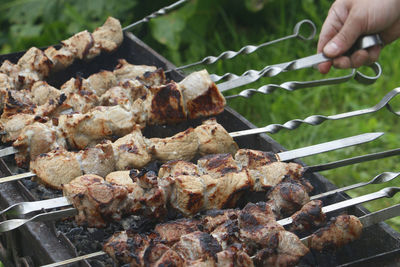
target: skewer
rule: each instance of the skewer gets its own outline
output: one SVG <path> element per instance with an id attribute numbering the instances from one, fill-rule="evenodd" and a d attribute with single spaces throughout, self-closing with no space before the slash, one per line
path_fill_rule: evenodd
<path id="1" fill-rule="evenodd" d="M 168 6 L 162 8 L 157 11 L 154 12 L 140 20 L 133 23 L 121 29 L 124 31 L 128 30 L 142 23 L 148 22 L 150 20 L 157 17 L 164 15 L 169 11 L 182 4 L 189 1 L 190 0 L 180 0 Z"/>
<path id="2" fill-rule="evenodd" d="M 400 93 L 400 87 L 399 87 L 392 90 L 384 96 L 380 102 L 374 106 L 369 108 L 354 111 L 333 115 L 328 116 L 318 115 L 312 115 L 302 120 L 300 119 L 296 119 L 288 121 L 283 124 L 271 124 L 261 128 L 244 130 L 237 132 L 230 133 L 232 137 L 235 137 L 253 134 L 266 133 L 276 133 L 283 129 L 292 130 L 296 129 L 302 124 L 306 124 L 314 126 L 322 123 L 327 120 L 336 120 L 343 119 L 366 114 L 374 113 L 385 107 L 390 111 L 396 115 L 400 117 L 400 112 L 396 112 L 391 106 L 389 102 L 396 96 Z"/>
<path id="3" fill-rule="evenodd" d="M 347 147 L 364 143 L 372 141 L 382 136 L 385 133 L 379 132 L 374 133 L 367 133 L 350 137 L 340 139 L 319 144 L 282 152 L 276 153 L 276 158 L 281 161 L 287 161 L 302 157 L 304 157 L 326 152 Z M 26 173 L 14 175 L 2 178 L 0 178 L 0 184 L 7 182 L 14 181 L 22 179 L 36 176 L 36 174 L 32 172 L 26 172 Z"/>
<path id="4" fill-rule="evenodd" d="M 314 38 L 316 33 L 316 28 L 315 24 L 311 21 L 306 19 L 297 23 L 293 29 L 293 34 L 283 37 L 267 42 L 261 44 L 256 46 L 254 45 L 248 45 L 241 48 L 237 51 L 226 51 L 217 56 L 208 56 L 199 61 L 182 66 L 172 69 L 166 71 L 164 72 L 168 72 L 174 70 L 180 70 L 202 64 L 213 64 L 220 60 L 231 59 L 239 55 L 244 54 L 250 54 L 254 52 L 263 47 L 278 43 L 279 42 L 294 38 L 298 38 L 302 40 L 310 40 Z M 308 36 L 301 33 L 302 29 L 306 26 L 311 27 L 311 32 Z"/>
<path id="5" fill-rule="evenodd" d="M 379 199 L 384 198 L 391 198 L 400 191 L 400 187 L 388 187 L 369 194 L 346 200 L 329 205 L 322 208 L 322 213 L 326 214 L 331 212 L 336 211 L 360 204 Z M 290 225 L 293 221 L 291 217 L 289 217 L 278 221 L 278 223 L 284 226 Z"/>
<path id="6" fill-rule="evenodd" d="M 258 71 L 254 70 L 249 70 L 245 72 L 239 76 L 231 73 L 227 73 L 221 76 L 215 75 L 211 75 L 211 79 L 216 82 L 223 79 L 228 80 L 228 81 L 218 84 L 219 90 L 222 92 L 241 86 L 254 82 L 263 77 L 273 77 L 283 72 L 302 69 L 312 67 L 321 63 L 326 62 L 332 60 L 331 58 L 328 58 L 321 53 L 310 56 L 283 63 L 276 64 L 264 67 L 263 69 Z M 351 50 L 365 49 L 383 43 L 378 35 L 367 35 L 358 40 Z"/>
<path id="7" fill-rule="evenodd" d="M 394 217 L 400 216 L 400 203 L 387 208 L 371 213 L 358 217 L 364 228 L 365 228 Z M 58 262 L 40 266 L 43 267 L 54 267 L 61 266 L 72 263 L 100 256 L 107 255 L 107 253 L 103 251 L 99 251 L 81 256 Z M 310 247 L 310 243 L 312 236 L 312 235 L 300 239 L 306 246 Z M 277 222 L 281 224 L 281 220 Z M 330 206 L 324 207 L 326 208 Z"/>
<path id="8" fill-rule="evenodd" d="M 295 91 L 300 89 L 309 88 L 320 86 L 340 84 L 348 81 L 353 79 L 363 84 L 372 84 L 380 77 L 382 73 L 382 69 L 379 63 L 376 62 L 371 65 L 367 66 L 374 71 L 375 75 L 373 76 L 368 76 L 356 69 L 352 69 L 349 74 L 338 77 L 317 80 L 307 81 L 289 81 L 278 85 L 276 84 L 270 84 L 264 85 L 256 89 L 246 89 L 237 94 L 233 95 L 225 96 L 225 99 L 230 99 L 238 97 L 249 98 L 253 95 L 258 93 L 261 94 L 269 94 L 273 93 L 276 89 L 283 89 L 290 92 Z"/>
<path id="9" fill-rule="evenodd" d="M 24 215 L 36 211 L 46 209 L 59 208 L 72 205 L 65 197 L 60 197 L 53 199 L 29 202 L 23 202 L 17 203 L 1 211 L 0 215 L 4 214 L 9 215 Z M 314 172 L 332 169 L 339 167 L 363 162 L 383 158 L 400 154 L 400 148 L 398 149 L 375 153 L 365 155 L 346 159 L 325 164 L 304 167 L 304 173 Z M 355 184 L 345 187 L 333 190 L 310 197 L 310 200 L 313 200 L 345 191 L 357 188 L 370 184 L 376 184 L 388 182 L 400 176 L 400 172 L 385 172 L 378 175 L 368 182 Z"/>

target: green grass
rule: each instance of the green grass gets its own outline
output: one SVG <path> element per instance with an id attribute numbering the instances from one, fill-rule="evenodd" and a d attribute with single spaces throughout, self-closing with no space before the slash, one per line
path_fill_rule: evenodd
<path id="1" fill-rule="evenodd" d="M 217 55 L 224 50 L 236 50 L 247 44 L 258 44 L 290 34 L 296 22 L 306 18 L 313 20 L 317 25 L 319 30 L 331 3 L 327 0 L 305 0 L 301 1 L 273 0 L 267 1 L 264 9 L 257 13 L 252 13 L 240 8 L 238 3 L 225 0 L 204 0 L 191 2 L 182 13 L 174 12 L 168 17 L 168 24 L 178 21 L 186 23 L 183 31 L 174 27 L 178 36 L 179 45 L 170 46 L 166 43 L 160 43 L 160 39 L 156 36 L 157 21 L 131 30 L 156 50 L 178 66 L 196 61 L 207 55 Z M 353 80 L 340 85 L 324 86 L 289 92 L 279 89 L 269 95 L 256 95 L 249 99 L 235 99 L 227 101 L 229 105 L 259 127 L 272 123 L 282 123 L 295 118 L 302 119 L 312 114 L 331 115 L 371 107 L 380 101 L 385 94 L 400 85 L 400 59 L 396 58 L 400 47 L 399 41 L 384 48 L 379 61 L 383 68 L 383 76 L 374 85 L 362 85 Z M 26 36 L 15 34 L 18 25 L 27 25 L 24 21 L 17 21 L 18 15 L 11 21 L 0 21 L 4 29 L 13 29 L 0 34 L 0 43 L 3 53 L 26 49 L 33 45 L 39 46 L 53 44 L 69 36 L 71 31 L 78 30 L 80 25 L 84 28 L 93 28 L 109 14 L 121 19 L 122 23 L 126 25 L 145 16 L 157 8 L 166 5 L 165 1 L 155 1 L 150 5 L 137 1 L 137 8 L 108 10 L 102 5 L 89 5 L 94 11 L 87 9 L 83 12 L 77 12 L 79 5 L 74 1 L 55 1 L 60 7 L 53 17 L 39 18 L 32 17 L 30 28 L 24 29 Z M 400 141 L 398 127 L 399 118 L 385 109 L 376 113 L 337 121 L 327 121 L 318 126 L 303 125 L 294 131 L 283 130 L 271 136 L 288 149 L 291 149 L 372 131 L 385 131 L 385 135 L 372 143 L 303 159 L 307 164 L 311 165 L 400 147 Z M 290 40 L 261 49 L 254 54 L 220 62 L 206 67 L 210 73 L 222 74 L 228 72 L 239 74 L 248 69 L 260 69 L 267 65 L 310 55 L 316 52 L 317 37 L 311 41 Z M 384 171 L 399 171 L 398 156 L 386 159 L 346 167 L 324 172 L 323 175 L 339 187 L 367 180 Z M 295 80 L 304 81 L 344 75 L 347 71 L 334 71 L 326 76 L 319 74 L 314 68 L 283 74 L 273 78 L 264 78 L 254 84 L 238 89 L 234 93 L 246 88 L 256 88 L 269 83 L 279 84 L 286 81 Z M 375 210 L 399 202 L 400 196 L 366 204 L 367 209 Z M 396 180 L 388 184 L 367 187 L 349 192 L 352 197 L 371 192 L 389 185 L 394 186 L 400 184 Z M 41 2 L 40 0 L 22 1 L 8 1 L 9 5 L 13 8 L 27 2 Z M 390 220 L 392 226 L 400 231 L 400 218 Z M 42 29 L 42 32 L 32 37 L 30 29 Z M 5 19 L 8 9 L 2 8 L 0 13 Z M 393 99 L 393 105 L 400 107 L 398 99 Z M 195 3 L 197 13 L 193 13 Z M 67 7 L 62 9 L 62 3 Z"/>

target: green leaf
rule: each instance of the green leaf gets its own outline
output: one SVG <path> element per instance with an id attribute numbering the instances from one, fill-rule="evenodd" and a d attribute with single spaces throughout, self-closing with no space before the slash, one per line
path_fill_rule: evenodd
<path id="1" fill-rule="evenodd" d="M 161 17 L 152 21 L 151 20 L 152 25 L 151 29 L 153 37 L 162 44 L 166 45 L 169 49 L 178 50 L 181 40 L 181 33 L 185 26 L 185 16 L 178 12 L 174 12 L 168 16 Z"/>
<path id="2" fill-rule="evenodd" d="M 245 0 L 245 5 L 248 10 L 252 12 L 257 12 L 263 9 L 265 5 L 268 1 L 269 0 Z"/>

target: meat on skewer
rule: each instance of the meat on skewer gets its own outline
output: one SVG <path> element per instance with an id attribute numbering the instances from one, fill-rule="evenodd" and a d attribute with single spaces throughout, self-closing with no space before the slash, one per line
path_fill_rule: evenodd
<path id="1" fill-rule="evenodd" d="M 250 203 L 243 209 L 211 211 L 197 219 L 182 219 L 157 225 L 152 233 L 144 234 L 136 234 L 124 231 L 113 235 L 104 245 L 104 249 L 117 263 L 128 263 L 132 266 L 143 266 L 147 264 L 158 266 L 157 264 L 169 258 L 172 264 L 179 266 L 254 266 L 254 263 L 285 266 L 298 262 L 301 257 L 308 253 L 308 249 L 304 246 L 296 235 L 286 231 L 276 221 L 273 213 L 269 206 L 261 203 L 257 204 Z M 158 256 L 153 258 L 146 257 L 150 254 Z M 175 255 L 171 260 L 170 255 Z"/>
<path id="2" fill-rule="evenodd" d="M 215 119 L 210 119 L 194 129 L 192 128 L 168 138 L 144 138 L 138 126 L 130 133 L 112 143 L 108 141 L 78 152 L 71 152 L 64 150 L 55 150 L 51 152 L 38 155 L 30 164 L 30 168 L 32 172 L 36 173 L 40 180 L 46 184 L 52 187 L 60 189 L 62 184 L 66 184 L 76 177 L 85 174 L 93 174 L 104 176 L 116 170 L 123 170 L 135 168 L 142 168 L 154 159 L 163 162 L 174 160 L 191 160 L 197 155 L 203 156 L 212 153 L 227 153 L 234 154 L 237 150 L 237 146 L 232 138 L 221 125 L 218 124 Z M 41 140 L 44 146 L 47 145 Z M 34 134 L 32 138 L 36 138 Z M 36 151 L 29 151 L 33 153 Z"/>
<path id="3" fill-rule="evenodd" d="M 99 55 L 102 51 L 109 52 L 116 50 L 123 40 L 123 35 L 120 23 L 116 18 L 109 17 L 104 24 L 93 32 L 83 31 L 76 34 L 68 39 L 61 42 L 61 48 L 50 47 L 43 51 L 34 47 L 30 48 L 18 61 L 16 65 L 7 60 L 3 62 L 0 68 L 0 73 L 5 74 L 0 76 L 0 83 L 6 83 L 8 88 L 13 90 L 28 89 L 36 82 L 48 76 L 51 71 L 58 71 L 67 67 L 72 64 L 75 59 L 89 60 Z"/>
<path id="4" fill-rule="evenodd" d="M 72 110 L 79 113 L 86 113 L 90 110 L 99 105 L 110 106 L 119 105 L 123 105 L 126 109 L 135 111 L 135 107 L 131 106 L 136 104 L 135 100 L 145 97 L 149 90 L 145 88 L 145 84 L 150 84 L 159 86 L 166 83 L 166 78 L 162 71 L 150 66 L 136 65 L 132 65 L 121 59 L 120 63 L 113 72 L 107 71 L 103 71 L 92 75 L 86 79 L 81 80 L 73 78 L 67 82 L 58 90 L 50 86 L 44 82 L 36 82 L 32 88 L 32 92 L 36 94 L 33 99 L 29 99 L 28 103 L 22 102 L 27 98 L 27 94 L 23 94 L 18 90 L 15 94 L 9 91 L 4 102 L 5 106 L 1 118 L 0 127 L 6 135 L 1 136 L 3 142 L 13 141 L 17 139 L 24 127 L 30 125 L 36 121 L 47 121 L 53 117 L 57 117 L 65 110 Z M 30 102 L 35 102 L 41 105 L 37 105 Z"/>
<path id="5" fill-rule="evenodd" d="M 249 167 L 240 169 L 232 167 L 234 163 L 232 156 L 224 155 L 222 160 L 215 161 L 208 165 L 204 161 L 210 162 L 208 156 L 199 160 L 197 165 L 183 161 L 174 161 L 163 165 L 160 169 L 158 177 L 152 172 L 120 172 L 108 174 L 105 180 L 99 176 L 90 174 L 84 175 L 76 178 L 67 184 L 63 184 L 63 194 L 78 211 L 77 222 L 97 226 L 104 226 L 108 220 L 119 218 L 125 214 L 143 214 L 157 218 L 163 218 L 166 214 L 166 208 L 169 207 L 186 216 L 192 216 L 202 210 L 217 209 L 235 206 L 240 195 L 247 190 L 258 190 L 253 187 L 255 178 L 249 175 Z M 280 183 L 286 175 L 291 175 L 294 180 L 301 180 L 301 167 L 292 163 L 284 163 L 286 170 L 281 164 L 282 172 L 274 172 L 278 177 L 274 177 L 269 185 L 269 189 Z M 228 159 L 232 165 L 221 169 L 217 172 L 214 166 L 218 166 L 218 162 L 224 163 Z M 239 150 L 236 155 L 246 153 L 250 154 L 248 150 Z M 283 199 L 288 198 L 283 189 L 277 192 L 283 192 Z M 278 200 L 277 193 L 274 197 Z"/>
<path id="6" fill-rule="evenodd" d="M 55 117 L 61 112 L 65 110 L 72 109 L 74 112 L 85 113 L 97 105 L 115 105 L 120 103 L 114 100 L 124 98 L 123 104 L 143 96 L 146 92 L 142 87 L 159 86 L 167 82 L 164 72 L 160 69 L 153 66 L 139 65 L 131 65 L 122 58 L 114 71 L 104 71 L 90 75 L 87 79 L 75 78 L 71 79 L 61 86 L 60 91 L 43 81 L 35 82 L 30 90 L 12 90 L 6 89 L 4 96 L 0 101 L 3 112 L 1 118 L 3 124 L 17 114 L 25 113 L 40 117 L 48 116 Z M 52 108 L 54 102 L 58 104 Z"/>
<path id="7" fill-rule="evenodd" d="M 172 83 L 155 88 L 153 92 L 148 91 L 145 98 L 138 98 L 129 106 L 124 105 L 110 106 L 101 106 L 94 108 L 91 112 L 84 114 L 75 114 L 61 115 L 55 120 L 57 126 L 50 122 L 44 126 L 43 125 L 33 124 L 26 127 L 21 127 L 21 121 L 11 122 L 7 124 L 10 131 L 19 135 L 13 146 L 20 150 L 19 162 L 24 163 L 32 156 L 32 160 L 36 155 L 27 155 L 31 147 L 41 147 L 46 149 L 40 151 L 35 149 L 38 154 L 44 153 L 55 147 L 66 147 L 76 149 L 82 149 L 90 145 L 93 145 L 104 139 L 117 136 L 122 136 L 127 134 L 134 129 L 136 124 L 143 125 L 146 123 L 152 124 L 167 123 L 173 123 L 197 116 L 207 116 L 222 112 L 225 104 L 225 100 L 216 87 L 211 84 L 211 87 L 204 88 L 194 87 L 190 89 L 197 92 L 187 97 L 183 98 L 184 95 L 189 94 L 189 89 L 183 91 L 179 88 L 179 84 Z M 184 85 L 189 81 L 209 77 L 206 71 L 191 74 L 180 83 Z M 191 103 L 196 103 L 202 101 L 213 101 L 214 109 L 210 109 L 208 105 L 199 105 L 198 108 L 203 110 L 189 110 L 186 112 L 185 107 L 189 107 Z M 46 140 L 48 145 L 44 146 L 32 142 Z M 37 136 L 36 138 L 31 138 L 34 132 Z M 43 131 L 43 127 L 47 127 L 48 131 Z M 45 135 L 44 138 L 40 137 L 41 133 Z M 210 97 L 219 99 L 209 100 Z M 36 118 L 30 117 L 31 122 Z M 217 92 L 217 95 L 209 92 Z M 26 116 L 26 114 L 18 114 L 22 116 Z"/>

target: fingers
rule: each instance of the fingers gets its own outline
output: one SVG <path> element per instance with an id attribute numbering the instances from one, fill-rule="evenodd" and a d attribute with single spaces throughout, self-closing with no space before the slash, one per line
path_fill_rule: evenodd
<path id="1" fill-rule="evenodd" d="M 330 9 L 321 30 L 318 42 L 317 52 L 322 52 L 327 43 L 337 34 L 342 27 L 345 20 L 347 16 L 347 12 L 346 8 L 342 8 L 344 7 L 335 3 L 334 3 Z"/>
<path id="2" fill-rule="evenodd" d="M 343 69 L 350 68 L 357 68 L 362 66 L 371 64 L 376 61 L 377 61 L 381 50 L 381 46 L 375 46 L 366 50 L 359 50 L 355 52 L 349 57 L 345 56 L 341 56 L 337 58 L 334 59 L 332 63 L 335 68 Z M 326 71 L 323 67 L 322 70 L 320 68 L 321 73 L 327 73 L 322 71 Z"/>
<path id="3" fill-rule="evenodd" d="M 326 56 L 331 57 L 336 57 L 348 51 L 355 42 L 360 35 L 360 34 L 364 32 L 365 25 L 365 20 L 363 20 L 359 10 L 355 9 L 352 9 L 339 32 L 325 45 L 322 51 Z M 356 59 L 357 63 L 359 61 Z"/>

